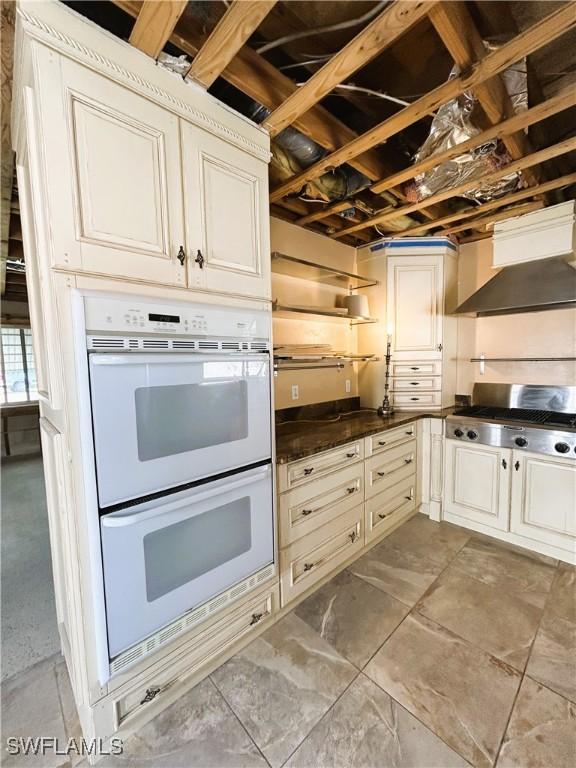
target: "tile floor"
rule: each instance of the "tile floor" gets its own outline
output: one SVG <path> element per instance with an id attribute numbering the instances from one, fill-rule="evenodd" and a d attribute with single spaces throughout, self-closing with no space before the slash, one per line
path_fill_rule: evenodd
<path id="1" fill-rule="evenodd" d="M 124 756 L 103 759 L 100 766 L 135 768 L 139 766 L 297 768 L 447 768 L 466 765 L 529 768 L 561 768 L 576 765 L 576 569 L 444 523 L 438 525 L 419 514 L 340 574 L 124 743 Z M 79 734 L 64 665 L 58 655 L 5 682 L 2 693 L 3 735 Z M 7 758 L 2 765 L 66 765 L 64 758 Z"/>

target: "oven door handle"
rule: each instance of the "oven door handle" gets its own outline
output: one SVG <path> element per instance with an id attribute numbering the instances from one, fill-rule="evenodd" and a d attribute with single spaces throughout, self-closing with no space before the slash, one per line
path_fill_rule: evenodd
<path id="1" fill-rule="evenodd" d="M 257 361 L 267 364 L 269 360 L 268 354 L 258 353 L 249 354 L 241 353 L 179 353 L 168 353 L 159 351 L 151 354 L 137 352 L 125 353 L 91 353 L 90 358 L 91 365 L 100 366 L 107 366 L 143 364 L 170 364 L 213 361 L 218 362 L 242 362 Z"/>
<path id="2" fill-rule="evenodd" d="M 111 528 L 124 527 L 150 520 L 176 510 L 181 506 L 203 501 L 229 492 L 263 479 L 268 475 L 271 475 L 271 464 L 267 465 L 250 472 L 250 474 L 235 481 L 219 484 L 218 487 L 190 494 L 175 501 L 169 501 L 163 505 L 159 499 L 158 505 L 146 510 L 134 512 L 128 509 L 105 514 L 101 518 L 101 522 L 104 527 Z"/>

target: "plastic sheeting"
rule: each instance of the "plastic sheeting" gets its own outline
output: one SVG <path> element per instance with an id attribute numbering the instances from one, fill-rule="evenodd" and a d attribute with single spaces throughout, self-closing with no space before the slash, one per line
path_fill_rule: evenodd
<path id="1" fill-rule="evenodd" d="M 509 163 L 511 159 L 501 140 L 492 140 L 478 147 L 417 176 L 404 190 L 410 200 L 419 201 L 439 192 L 451 189 L 469 180 L 479 179 L 479 186 L 462 195 L 481 204 L 502 196 L 520 187 L 522 183 L 521 174 L 516 172 L 488 185 L 482 185 L 481 177 Z M 429 136 L 414 157 L 415 163 L 453 147 L 480 133 L 482 129 L 474 122 L 479 103 L 471 90 L 466 92 L 439 108 L 433 119 Z M 502 77 L 516 113 L 527 108 L 527 75 L 525 59 L 504 72 Z M 450 74 L 450 78 L 458 77 L 459 71 L 455 66 Z M 488 50 L 494 50 L 497 46 L 487 44 Z"/>

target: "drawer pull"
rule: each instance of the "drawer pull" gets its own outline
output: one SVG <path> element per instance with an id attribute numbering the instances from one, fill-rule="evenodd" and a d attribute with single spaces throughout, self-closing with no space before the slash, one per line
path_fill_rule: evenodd
<path id="1" fill-rule="evenodd" d="M 377 474 L 380 477 L 384 477 L 386 474 L 386 472 L 382 471 L 378 471 Z"/>
<path id="2" fill-rule="evenodd" d="M 409 383 L 413 386 L 418 386 L 419 384 L 419 382 L 411 382 Z"/>
<path id="3" fill-rule="evenodd" d="M 304 475 L 307 476 L 311 474 L 314 470 L 313 466 L 312 468 L 304 468 Z"/>
<path id="4" fill-rule="evenodd" d="M 346 489 L 348 494 L 351 494 L 356 492 L 357 488 L 355 487 L 349 487 Z"/>
<path id="5" fill-rule="evenodd" d="M 420 370 L 421 369 L 417 366 L 413 366 L 412 365 L 411 370 L 416 371 Z"/>
<path id="6" fill-rule="evenodd" d="M 250 625 L 251 626 L 256 624 L 263 618 L 264 614 L 265 613 L 254 613 L 251 618 Z"/>
<path id="7" fill-rule="evenodd" d="M 304 572 L 309 571 L 314 567 L 314 563 L 305 563 L 303 567 Z"/>
<path id="8" fill-rule="evenodd" d="M 353 453 L 346 453 L 346 457 L 349 458 L 353 458 L 357 456 L 356 452 L 351 452 Z"/>
<path id="9" fill-rule="evenodd" d="M 410 399 L 413 401 L 419 401 L 420 398 L 418 397 L 411 397 Z"/>
<path id="10" fill-rule="evenodd" d="M 413 436 L 414 435 L 414 431 L 412 430 L 408 430 L 410 431 L 406 431 L 405 434 L 409 436 Z"/>
<path id="11" fill-rule="evenodd" d="M 307 516 L 313 513 L 313 510 L 311 509 L 303 509 L 301 513 L 302 516 Z"/>
<path id="12" fill-rule="evenodd" d="M 386 514 L 382 513 L 378 513 L 378 517 L 383 520 L 384 519 L 389 516 L 390 513 Z"/>
<path id="13" fill-rule="evenodd" d="M 151 687 L 146 689 L 145 695 L 143 699 L 141 700 L 140 704 L 142 705 L 147 703 L 153 700 L 161 691 L 161 687 Z"/>
<path id="14" fill-rule="evenodd" d="M 378 445 L 382 446 L 386 445 L 386 441 L 380 440 L 379 442 L 378 440 Z"/>
<path id="15" fill-rule="evenodd" d="M 411 495 L 406 496 L 405 499 L 409 501 L 412 501 L 413 499 L 412 493 Z"/>
<path id="16" fill-rule="evenodd" d="M 414 458 L 407 458 L 403 460 L 406 462 L 404 463 L 408 464 L 412 463 L 413 459 Z"/>
<path id="17" fill-rule="evenodd" d="M 352 543 L 354 543 L 358 537 L 358 535 L 356 531 L 353 531 L 349 534 L 349 538 Z"/>

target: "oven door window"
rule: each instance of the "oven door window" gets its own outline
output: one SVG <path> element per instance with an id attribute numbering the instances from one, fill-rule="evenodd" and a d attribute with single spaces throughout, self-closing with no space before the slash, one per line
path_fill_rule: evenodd
<path id="1" fill-rule="evenodd" d="M 138 457 L 141 462 L 244 439 L 248 436 L 248 393 L 246 380 L 218 381 L 207 381 L 199 383 L 177 385 L 142 387 L 135 390 L 135 405 Z"/>
<path id="2" fill-rule="evenodd" d="M 229 503 L 148 534 L 143 538 L 147 601 L 151 602 L 213 570 L 249 551 L 252 543 L 250 496 L 245 496 Z"/>

